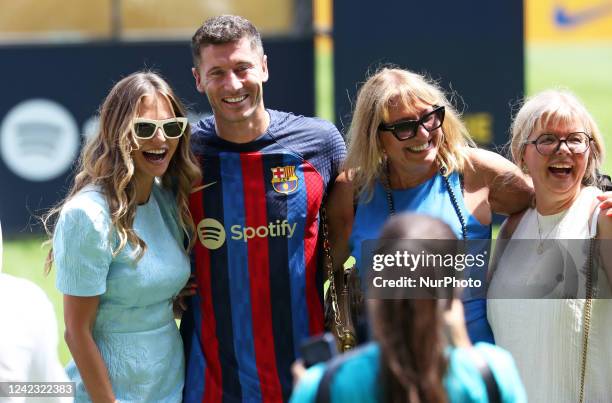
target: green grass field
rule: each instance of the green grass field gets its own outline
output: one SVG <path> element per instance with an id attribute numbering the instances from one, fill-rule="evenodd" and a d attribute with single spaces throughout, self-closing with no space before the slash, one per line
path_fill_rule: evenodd
<path id="1" fill-rule="evenodd" d="M 40 247 L 44 238 L 31 238 L 25 239 L 5 240 L 4 249 L 3 272 L 16 276 L 28 279 L 39 285 L 46 293 L 53 304 L 58 319 L 59 353 L 60 359 L 63 363 L 67 363 L 70 358 L 70 353 L 63 339 L 64 328 L 62 302 L 62 296 L 55 287 L 55 273 L 53 270 L 48 276 L 44 274 L 43 265 L 48 249 Z"/>
<path id="2" fill-rule="evenodd" d="M 546 88 L 564 87 L 573 91 L 583 100 L 598 122 L 606 140 L 608 156 L 612 150 L 612 101 L 610 97 L 612 93 L 612 78 L 609 73 L 612 69 L 612 45 L 599 45 L 583 46 L 533 45 L 526 48 L 526 90 L 529 95 Z M 62 298 L 54 285 L 54 271 L 48 276 L 43 276 L 43 264 L 47 249 L 41 248 L 42 238 L 33 239 L 5 240 L 4 272 L 32 280 L 44 289 L 53 303 L 57 314 L 60 339 L 59 354 L 62 362 L 67 363 L 70 357 L 69 351 L 63 341 Z M 330 95 L 333 78 L 329 73 L 334 63 L 330 54 L 318 57 L 316 68 L 320 77 L 317 83 L 318 104 L 317 113 L 322 117 L 329 119 L 333 116 L 333 100 Z M 604 172 L 612 173 L 612 155 L 605 162 Z"/>

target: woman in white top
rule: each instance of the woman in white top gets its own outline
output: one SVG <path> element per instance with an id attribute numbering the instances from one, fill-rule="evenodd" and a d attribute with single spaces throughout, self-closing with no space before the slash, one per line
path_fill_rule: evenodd
<path id="1" fill-rule="evenodd" d="M 51 303 L 42 289 L 30 281 L 2 273 L 3 246 L 1 224 L 0 227 L 0 329 L 0 384 L 0 399 L 1 403 L 12 403 L 25 402 L 27 397 L 19 396 L 9 396 L 10 389 L 9 385 L 19 382 L 68 382 L 69 380 L 61 365 L 57 352 L 58 341 L 56 316 Z M 53 397 L 39 397 L 33 400 L 40 403 L 72 402 L 73 398 L 67 397 L 55 396 Z"/>
<path id="2" fill-rule="evenodd" d="M 604 149 L 602 137 L 592 117 L 574 95 L 566 91 L 548 90 L 528 99 L 517 114 L 512 127 L 511 151 L 516 164 L 532 177 L 535 193 L 535 206 L 509 218 L 501 229 L 500 238 L 529 239 L 529 242 L 507 242 L 499 257 L 489 289 L 488 316 L 497 344 L 511 352 L 514 357 L 531 402 L 608 402 L 612 397 L 612 301 L 605 299 L 585 299 L 586 273 L 583 267 L 589 255 L 590 238 L 612 239 L 612 210 L 608 202 L 598 205 L 606 199 L 596 187 L 597 171 L 602 162 Z M 596 263 L 606 261 L 598 255 L 594 258 L 597 276 L 591 286 L 597 297 L 609 292 L 610 269 Z M 561 243 L 565 253 L 558 254 Z M 553 246 L 552 239 L 562 240 Z"/>

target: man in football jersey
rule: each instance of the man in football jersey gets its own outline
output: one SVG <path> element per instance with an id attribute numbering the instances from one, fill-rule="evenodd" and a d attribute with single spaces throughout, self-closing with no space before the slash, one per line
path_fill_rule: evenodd
<path id="1" fill-rule="evenodd" d="M 199 290 L 184 316 L 182 325 L 187 361 L 184 397 L 186 402 L 249 401 L 287 401 L 292 387 L 290 367 L 298 355 L 298 347 L 303 340 L 323 331 L 322 270 L 318 265 L 319 209 L 346 153 L 344 142 L 336 128 L 329 122 L 264 108 L 263 85 L 268 79 L 267 57 L 264 52 L 259 32 L 249 21 L 241 17 L 225 15 L 209 19 L 197 30 L 192 40 L 194 66 L 192 70 L 197 90 L 207 96 L 214 114 L 193 126 L 192 148 L 201 163 L 203 182 L 195 188 L 190 201 L 191 211 L 197 226 L 198 237 L 194 251 L 193 267 Z"/>

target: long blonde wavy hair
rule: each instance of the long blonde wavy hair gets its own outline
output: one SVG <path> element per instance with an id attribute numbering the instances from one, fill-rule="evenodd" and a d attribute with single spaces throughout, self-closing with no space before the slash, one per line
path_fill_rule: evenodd
<path id="1" fill-rule="evenodd" d="M 187 117 L 184 107 L 167 82 L 156 73 L 146 71 L 134 73 L 122 79 L 113 87 L 101 106 L 99 112 L 100 120 L 99 131 L 85 146 L 81 154 L 74 183 L 67 197 L 43 217 L 43 226 L 51 239 L 57 219 L 65 203 L 89 184 L 99 187 L 107 202 L 112 224 L 118 240 L 118 246 L 111 252 L 116 257 L 129 243 L 134 249 L 135 259 L 140 259 L 146 251 L 147 245 L 136 233 L 133 228 L 137 205 L 134 175 L 135 169 L 131 154 L 138 147 L 131 130 L 132 121 L 137 116 L 141 100 L 146 96 L 160 96 L 167 99 L 177 117 Z M 190 129 L 188 125 L 161 181 L 162 187 L 175 191 L 179 224 L 189 240 L 186 252 L 191 249 L 195 241 L 195 225 L 189 210 L 188 200 L 192 185 L 200 180 L 200 171 L 195 157 L 190 149 Z M 50 250 L 45 263 L 45 271 L 49 272 L 53 263 L 53 250 Z"/>
<path id="2" fill-rule="evenodd" d="M 446 169 L 445 176 L 455 171 L 462 172 L 467 159 L 467 146 L 474 146 L 460 115 L 437 84 L 416 73 L 398 68 L 385 67 L 380 69 L 365 82 L 359 90 L 350 128 L 347 135 L 348 145 L 347 157 L 343 167 L 351 179 L 356 192 L 356 197 L 363 196 L 368 200 L 372 197 L 375 182 L 382 174 L 384 158 L 383 146 L 378 134 L 378 125 L 389 118 L 389 107 L 400 102 L 412 113 L 418 114 L 415 104 L 420 101 L 430 105 L 445 106 L 445 118 L 442 126 L 443 140 L 439 147 L 437 159 L 440 166 Z"/>

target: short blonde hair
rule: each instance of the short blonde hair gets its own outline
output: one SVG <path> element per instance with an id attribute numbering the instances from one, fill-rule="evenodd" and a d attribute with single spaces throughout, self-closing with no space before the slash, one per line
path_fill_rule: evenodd
<path id="1" fill-rule="evenodd" d="M 378 135 L 378 125 L 388 119 L 390 106 L 394 106 L 398 100 L 408 109 L 416 114 L 418 112 L 415 105 L 419 101 L 427 104 L 445 107 L 445 117 L 442 127 L 444 136 L 438 152 L 438 162 L 446 171 L 446 176 L 455 171 L 462 172 L 467 159 L 467 146 L 474 145 L 457 111 L 451 104 L 437 84 L 418 74 L 403 69 L 386 67 L 379 70 L 364 83 L 358 93 L 352 120 L 348 135 L 348 150 L 344 168 L 351 177 L 354 188 L 358 190 L 358 195 L 364 195 L 367 199 L 371 198 L 375 182 L 382 172 L 383 147 Z"/>
<path id="2" fill-rule="evenodd" d="M 554 89 L 543 91 L 531 97 L 527 98 L 515 117 L 511 126 L 511 152 L 514 162 L 524 170 L 523 158 L 525 150 L 525 142 L 531 134 L 551 125 L 566 125 L 578 123 L 593 140 L 590 146 L 591 151 L 585 174 L 582 183 L 586 185 L 592 185 L 596 183 L 597 173 L 604 159 L 604 148 L 603 138 L 595 121 L 584 105 L 574 94 L 567 90 Z"/>

